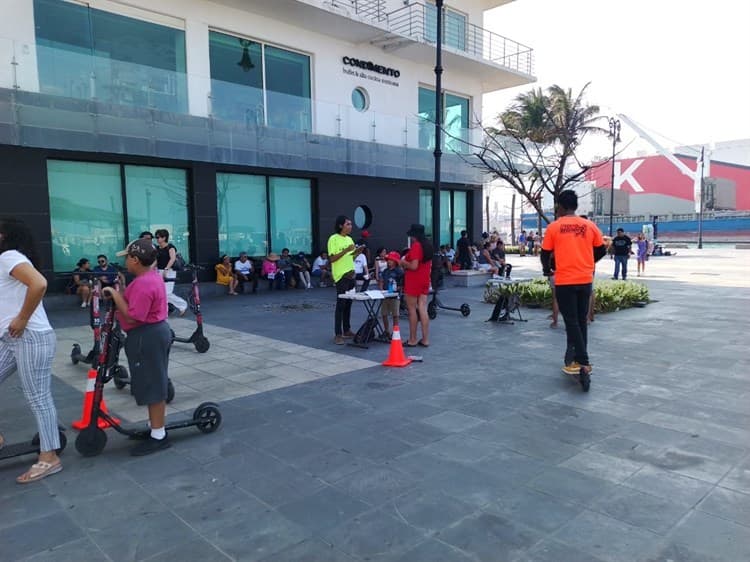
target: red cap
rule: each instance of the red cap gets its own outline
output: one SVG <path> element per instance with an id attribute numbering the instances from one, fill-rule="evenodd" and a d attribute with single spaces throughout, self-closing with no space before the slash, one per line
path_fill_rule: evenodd
<path id="1" fill-rule="evenodd" d="M 388 260 L 392 260 L 396 262 L 400 262 L 401 257 L 399 253 L 395 251 L 394 251 L 387 253 L 386 259 Z"/>

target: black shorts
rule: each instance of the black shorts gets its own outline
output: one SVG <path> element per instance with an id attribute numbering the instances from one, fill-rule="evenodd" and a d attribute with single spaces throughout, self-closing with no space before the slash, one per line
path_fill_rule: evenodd
<path id="1" fill-rule="evenodd" d="M 134 397 L 138 405 L 148 405 L 166 401 L 167 396 L 169 351 L 172 337 L 170 328 L 166 320 L 155 324 L 149 324 L 137 327 L 128 331 L 125 346 L 131 381 L 131 393 Z"/>

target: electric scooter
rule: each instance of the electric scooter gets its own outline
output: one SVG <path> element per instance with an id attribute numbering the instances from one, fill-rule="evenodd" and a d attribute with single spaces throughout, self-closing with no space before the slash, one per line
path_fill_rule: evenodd
<path id="1" fill-rule="evenodd" d="M 466 303 L 461 304 L 458 308 L 446 306 L 438 297 L 438 286 L 442 284 L 442 273 L 440 269 L 441 266 L 438 261 L 433 261 L 431 281 L 432 285 L 432 298 L 428 304 L 427 309 L 429 319 L 434 320 L 437 316 L 437 309 L 440 308 L 446 310 L 457 311 L 461 313 L 463 317 L 467 317 L 470 315 L 471 311 L 470 305 Z"/>
<path id="2" fill-rule="evenodd" d="M 210 347 L 210 343 L 203 333 L 203 320 L 200 303 L 200 298 L 198 276 L 198 270 L 204 269 L 202 267 L 194 264 L 187 264 L 184 268 L 192 271 L 191 293 L 188 296 L 188 306 L 195 316 L 197 326 L 194 332 L 188 338 L 177 337 L 173 330 L 172 335 L 172 341 L 180 343 L 192 343 L 198 353 L 206 353 Z"/>
<path id="3" fill-rule="evenodd" d="M 102 300 L 102 286 L 98 274 L 93 272 L 78 272 L 77 275 L 84 277 L 89 277 L 88 281 L 92 286 L 90 308 L 90 323 L 94 336 L 94 341 L 93 346 L 87 355 L 83 355 L 81 347 L 78 343 L 73 344 L 71 355 L 71 360 L 73 364 L 84 363 L 96 368 L 101 349 L 101 311 L 100 304 Z M 127 369 L 118 363 L 119 359 L 119 348 L 118 346 L 113 367 L 113 375 L 117 378 L 128 379 L 129 377 Z M 113 333 L 121 342 L 124 337 L 120 331 L 119 326 L 115 326 Z"/>
<path id="4" fill-rule="evenodd" d="M 102 401 L 104 385 L 112 378 L 111 364 L 116 360 L 115 350 L 111 338 L 113 331 L 115 311 L 115 307 L 110 307 L 106 313 L 101 328 L 101 349 L 98 361 L 97 372 L 94 384 L 94 394 L 91 406 L 89 425 L 82 429 L 76 438 L 75 445 L 76 450 L 83 456 L 95 456 L 101 453 L 106 445 L 107 435 L 105 431 L 97 426 L 99 419 L 103 419 L 117 432 L 136 439 L 146 438 L 151 430 L 122 427 L 119 422 L 108 413 L 101 410 L 100 406 Z M 211 433 L 220 427 L 222 419 L 218 404 L 211 402 L 204 402 L 194 410 L 192 419 L 174 422 L 166 424 L 165 430 L 171 430 L 194 426 L 203 433 Z M 117 290 L 117 282 L 114 289 Z"/>
<path id="5" fill-rule="evenodd" d="M 26 441 L 14 444 L 7 444 L 0 449 L 0 460 L 32 454 L 38 454 L 40 451 L 40 439 L 37 432 L 30 441 Z M 60 446 L 55 452 L 60 455 L 67 445 L 67 439 L 64 427 L 58 425 L 59 431 Z"/>

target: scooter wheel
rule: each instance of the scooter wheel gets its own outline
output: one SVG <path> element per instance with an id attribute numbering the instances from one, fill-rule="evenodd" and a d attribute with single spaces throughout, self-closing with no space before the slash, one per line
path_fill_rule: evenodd
<path id="1" fill-rule="evenodd" d="M 210 343 L 208 339 L 204 337 L 200 337 L 195 340 L 194 344 L 196 351 L 200 353 L 204 353 L 208 351 L 210 347 Z"/>
<path id="2" fill-rule="evenodd" d="M 430 302 L 427 307 L 428 315 L 429 319 L 434 320 L 437 316 L 437 307 L 435 303 L 434 302 Z"/>
<path id="3" fill-rule="evenodd" d="M 582 389 L 585 392 L 589 392 L 590 386 L 590 374 L 582 369 L 581 369 L 579 373 L 579 378 Z"/>
<path id="4" fill-rule="evenodd" d="M 67 444 L 67 439 L 65 431 L 61 427 L 59 430 L 59 434 L 60 448 L 56 449 L 56 453 L 58 454 L 62 453 L 65 448 Z M 32 445 L 39 448 L 40 442 L 40 438 L 37 432 L 32 439 Z"/>
<path id="5" fill-rule="evenodd" d="M 84 457 L 91 457 L 96 456 L 102 452 L 107 442 L 107 436 L 105 431 L 97 427 L 93 427 L 89 426 L 80 431 L 76 439 L 75 446 L 76 450 Z"/>
<path id="6" fill-rule="evenodd" d="M 168 380 L 167 393 L 166 403 L 171 403 L 173 400 L 175 396 L 175 391 L 174 386 L 171 380 L 172 379 Z"/>
<path id="7" fill-rule="evenodd" d="M 193 419 L 198 422 L 196 426 L 198 430 L 204 433 L 211 433 L 217 430 L 221 424 L 222 418 L 218 405 L 209 401 L 198 406 L 194 412 Z"/>
<path id="8" fill-rule="evenodd" d="M 113 379 L 115 387 L 119 390 L 122 390 L 127 385 L 129 378 L 129 374 L 126 368 L 122 366 L 118 365 L 113 370 Z"/>
<path id="9" fill-rule="evenodd" d="M 79 358 L 81 354 L 81 349 L 79 344 L 73 344 L 73 348 L 71 352 L 71 358 L 72 364 L 74 364 L 75 365 L 79 363 Z"/>
<path id="10" fill-rule="evenodd" d="M 469 316 L 471 312 L 471 307 L 467 304 L 465 303 L 460 306 L 460 310 L 461 314 L 465 317 Z"/>

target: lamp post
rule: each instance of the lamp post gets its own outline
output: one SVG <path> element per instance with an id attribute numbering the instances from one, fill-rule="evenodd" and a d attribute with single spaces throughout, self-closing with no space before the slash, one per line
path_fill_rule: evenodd
<path id="1" fill-rule="evenodd" d="M 700 175 L 699 182 L 700 180 L 699 199 L 698 226 L 698 242 L 697 249 L 703 249 L 703 222 L 704 200 L 705 193 L 704 188 L 705 184 L 704 179 L 704 165 L 705 147 L 701 147 L 700 160 Z"/>
<path id="2" fill-rule="evenodd" d="M 609 233 L 610 239 L 613 235 L 614 196 L 615 184 L 615 167 L 616 145 L 620 140 L 621 123 L 619 119 L 609 118 L 609 135 L 612 139 L 612 161 L 611 184 L 609 219 Z"/>
<path id="3" fill-rule="evenodd" d="M 433 233 L 432 241 L 435 248 L 440 246 L 440 198 L 442 142 L 442 124 L 443 120 L 442 101 L 442 84 L 441 79 L 443 70 L 442 65 L 442 36 L 444 5 L 443 0 L 436 0 L 435 5 L 437 14 L 436 35 L 436 65 L 434 70 L 435 74 L 435 86 L 436 90 L 435 109 L 436 116 L 435 121 L 434 177 L 432 213 Z"/>

